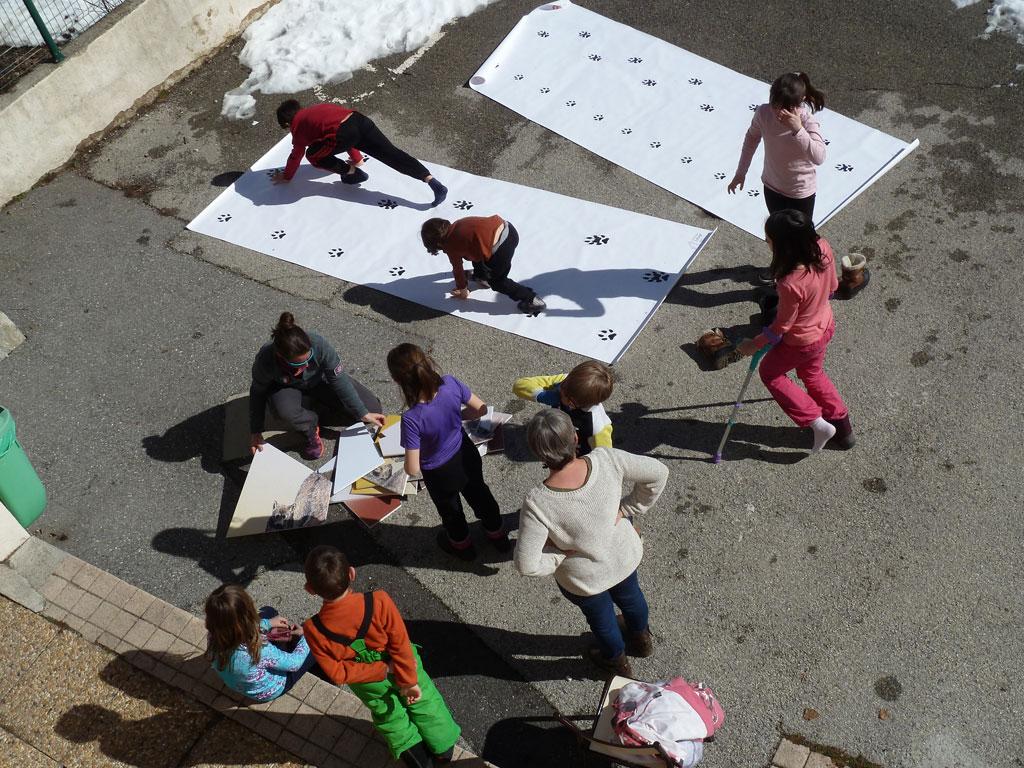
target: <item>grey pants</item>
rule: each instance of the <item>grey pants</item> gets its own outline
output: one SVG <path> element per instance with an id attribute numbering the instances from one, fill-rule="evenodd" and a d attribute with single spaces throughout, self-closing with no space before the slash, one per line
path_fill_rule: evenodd
<path id="1" fill-rule="evenodd" d="M 348 426 L 357 422 L 364 415 L 351 413 L 342 404 L 332 388 L 326 382 L 322 382 L 308 391 L 287 386 L 273 392 L 269 395 L 271 410 L 293 430 L 307 435 L 322 421 L 331 426 Z M 352 378 L 353 384 L 367 411 L 380 413 L 382 407 L 378 398 L 364 386 Z"/>

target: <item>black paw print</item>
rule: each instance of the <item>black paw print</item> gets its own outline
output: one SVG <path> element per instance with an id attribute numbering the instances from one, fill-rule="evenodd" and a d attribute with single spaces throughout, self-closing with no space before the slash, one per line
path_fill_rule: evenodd
<path id="1" fill-rule="evenodd" d="M 700 107 L 701 110 L 706 112 L 710 112 L 714 111 L 715 107 L 709 104 L 701 104 Z"/>
<path id="2" fill-rule="evenodd" d="M 691 78 L 688 80 L 689 84 L 696 86 L 699 86 L 703 84 L 703 80 L 696 78 Z"/>
<path id="3" fill-rule="evenodd" d="M 632 133 L 632 129 L 630 128 L 623 128 L 622 130 L 621 128 L 621 133 L 625 135 L 628 135 Z"/>
<path id="4" fill-rule="evenodd" d="M 592 61 L 597 62 L 602 60 L 601 56 L 597 54 L 592 54 L 587 57 Z"/>
<path id="5" fill-rule="evenodd" d="M 265 171 L 265 173 L 267 177 L 272 178 L 279 172 L 279 169 L 269 169 Z"/>
<path id="6" fill-rule="evenodd" d="M 551 89 L 548 87 L 544 87 L 539 89 L 541 94 L 545 94 L 549 93 Z"/>
<path id="7" fill-rule="evenodd" d="M 662 146 L 660 141 L 653 141 L 651 142 L 650 143 L 650 147 L 653 148 L 659 148 Z"/>
<path id="8" fill-rule="evenodd" d="M 217 219 L 220 222 L 227 222 L 232 219 L 232 215 L 229 213 L 223 213 L 218 216 Z"/>
<path id="9" fill-rule="evenodd" d="M 546 38 L 550 36 L 550 34 L 546 31 L 541 30 L 537 33 L 539 37 Z"/>
<path id="10" fill-rule="evenodd" d="M 599 235 L 595 234 L 585 238 L 584 242 L 591 245 L 603 245 L 609 243 L 609 237 L 605 235 Z"/>
<path id="11" fill-rule="evenodd" d="M 627 62 L 634 64 L 638 64 L 643 62 L 643 59 L 639 57 L 632 57 L 626 60 L 629 61 Z"/>
<path id="12" fill-rule="evenodd" d="M 827 146 L 831 144 L 830 140 L 827 139 L 823 139 L 823 143 Z"/>
<path id="13" fill-rule="evenodd" d="M 756 111 L 759 105 L 757 104 L 751 104 L 747 106 L 750 111 Z"/>
<path id="14" fill-rule="evenodd" d="M 747 195 L 751 197 L 759 197 L 760 195 L 760 191 L 755 189 L 749 189 L 751 190 L 747 190 Z"/>
<path id="15" fill-rule="evenodd" d="M 683 156 L 685 157 L 680 158 L 680 161 L 685 164 L 693 163 L 692 162 L 692 157 L 687 156 Z"/>
<path id="16" fill-rule="evenodd" d="M 469 210 L 473 208 L 473 203 L 465 200 L 457 200 L 453 205 L 454 208 L 461 210 Z"/>
<path id="17" fill-rule="evenodd" d="M 726 178 L 726 174 L 721 172 L 718 172 L 714 174 L 714 178 L 718 180 L 723 180 Z"/>
<path id="18" fill-rule="evenodd" d="M 572 107 L 576 105 L 576 101 L 570 100 L 565 102 L 566 107 Z"/>
<path id="19" fill-rule="evenodd" d="M 389 198 L 383 198 L 377 201 L 377 205 L 382 208 L 390 210 L 395 208 L 399 205 L 396 201 Z"/>
<path id="20" fill-rule="evenodd" d="M 653 283 L 660 283 L 665 282 L 670 278 L 670 274 L 655 270 L 650 270 L 644 273 L 643 278 L 645 281 Z"/>
<path id="21" fill-rule="evenodd" d="M 612 329 L 603 329 L 598 332 L 598 336 L 600 340 L 605 341 L 610 341 L 617 337 L 617 333 Z"/>
<path id="22" fill-rule="evenodd" d="M 270 235 L 272 239 L 276 240 L 280 240 L 286 236 L 286 232 L 282 230 L 275 230 Z"/>
<path id="23" fill-rule="evenodd" d="M 591 37 L 591 33 L 587 31 L 579 31 L 578 36 L 582 38 L 587 38 Z"/>
<path id="24" fill-rule="evenodd" d="M 333 248 L 328 251 L 328 256 L 332 258 L 336 258 L 342 256 L 344 253 L 343 249 L 339 248 Z"/>
<path id="25" fill-rule="evenodd" d="M 605 117 L 601 114 L 596 114 L 594 115 L 593 116 L 593 120 L 598 121 L 602 121 Z"/>
<path id="26" fill-rule="evenodd" d="M 517 81 L 520 81 L 524 79 L 524 75 L 520 74 L 513 75 L 513 79 Z"/>
<path id="27" fill-rule="evenodd" d="M 646 79 L 642 81 L 643 86 L 644 85 L 650 87 L 657 85 L 656 81 L 652 79 Z"/>
<path id="28" fill-rule="evenodd" d="M 390 268 L 389 273 L 393 276 L 400 276 L 404 274 L 406 270 L 401 266 L 397 266 Z"/>
<path id="29" fill-rule="evenodd" d="M 836 170 L 843 172 L 851 172 L 854 168 L 853 166 L 846 163 L 840 163 L 835 166 Z"/>

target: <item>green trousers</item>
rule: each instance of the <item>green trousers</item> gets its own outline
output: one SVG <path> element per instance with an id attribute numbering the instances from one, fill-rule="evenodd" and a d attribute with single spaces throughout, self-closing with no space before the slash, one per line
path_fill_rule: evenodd
<path id="1" fill-rule="evenodd" d="M 397 759 L 402 753 L 423 741 L 429 752 L 435 755 L 442 755 L 455 745 L 461 733 L 440 693 L 424 669 L 417 648 L 413 645 L 413 653 L 416 659 L 418 676 L 417 681 L 423 696 L 410 706 L 399 693 L 398 686 L 390 679 L 378 682 L 349 684 L 350 689 L 364 703 L 371 713 L 373 724 L 385 739 L 393 756 Z"/>

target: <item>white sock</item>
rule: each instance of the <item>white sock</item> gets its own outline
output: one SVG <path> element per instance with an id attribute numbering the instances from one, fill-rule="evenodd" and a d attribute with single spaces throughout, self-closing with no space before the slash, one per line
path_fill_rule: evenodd
<path id="1" fill-rule="evenodd" d="M 810 426 L 813 432 L 814 438 L 814 442 L 811 453 L 819 453 L 825 445 L 836 433 L 836 427 L 831 424 L 822 417 L 818 417 Z"/>

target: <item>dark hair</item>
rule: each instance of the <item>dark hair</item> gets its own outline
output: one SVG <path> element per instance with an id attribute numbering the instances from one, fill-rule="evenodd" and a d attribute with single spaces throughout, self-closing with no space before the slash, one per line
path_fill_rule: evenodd
<path id="1" fill-rule="evenodd" d="M 259 664 L 262 641 L 259 629 L 260 620 L 253 601 L 244 588 L 238 585 L 223 585 L 212 592 L 205 601 L 205 626 L 209 634 L 207 655 L 212 659 L 216 667 L 222 670 L 226 668 L 235 650 L 240 646 L 244 646 L 248 652 L 254 665 Z"/>
<path id="2" fill-rule="evenodd" d="M 781 75 L 773 82 L 770 88 L 769 102 L 771 106 L 786 109 L 795 109 L 805 103 L 809 103 L 813 113 L 822 110 L 825 105 L 825 94 L 813 86 L 807 74 L 802 72 L 795 72 Z"/>
<path id="3" fill-rule="evenodd" d="M 393 379 L 400 387 L 406 404 L 410 408 L 422 401 L 431 401 L 437 393 L 442 383 L 441 374 L 434 360 L 415 344 L 404 343 L 395 347 L 388 353 L 387 360 L 388 369 Z"/>
<path id="4" fill-rule="evenodd" d="M 312 344 L 309 337 L 303 329 L 295 324 L 294 316 L 288 311 L 281 313 L 278 323 L 271 331 L 275 353 L 288 360 L 305 355 L 311 350 Z"/>
<path id="5" fill-rule="evenodd" d="M 612 393 L 614 377 L 610 368 L 604 364 L 596 361 L 591 360 L 581 363 L 573 368 L 562 382 L 560 388 L 562 393 L 577 407 L 583 409 L 590 408 L 608 399 Z"/>
<path id="6" fill-rule="evenodd" d="M 765 224 L 765 233 L 770 242 L 773 253 L 770 270 L 776 281 L 787 275 L 801 265 L 821 272 L 824 268 L 818 234 L 814 228 L 812 219 L 803 212 L 793 209 L 785 209 L 771 214 Z"/>
<path id="7" fill-rule="evenodd" d="M 431 254 L 436 255 L 442 248 L 444 240 L 450 228 L 451 224 L 448 220 L 439 218 L 431 218 L 422 225 L 421 232 L 421 236 L 424 246 Z"/>
<path id="8" fill-rule="evenodd" d="M 314 593 L 325 600 L 333 600 L 343 595 L 349 589 L 351 582 L 349 576 L 350 565 L 345 554 L 335 547 L 328 545 L 320 545 L 312 549 L 305 559 L 304 570 L 307 584 Z"/>
<path id="9" fill-rule="evenodd" d="M 280 104 L 276 111 L 277 120 L 281 128 L 289 129 L 292 121 L 297 113 L 301 108 L 300 102 L 295 99 L 288 99 Z"/>

